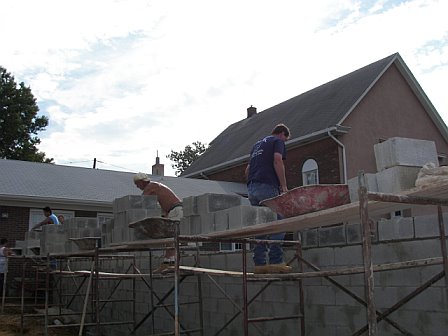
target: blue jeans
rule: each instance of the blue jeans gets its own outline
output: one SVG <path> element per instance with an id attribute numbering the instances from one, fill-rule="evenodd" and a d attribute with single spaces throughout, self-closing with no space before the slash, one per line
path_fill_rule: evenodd
<path id="1" fill-rule="evenodd" d="M 277 243 L 268 244 L 264 243 L 256 244 L 253 250 L 253 260 L 255 266 L 261 266 L 266 264 L 266 253 L 269 249 L 268 257 L 269 255 L 269 264 L 279 264 L 283 262 L 283 251 L 281 245 Z M 280 195 L 279 188 L 268 184 L 259 183 L 255 182 L 251 182 L 248 186 L 248 194 L 251 205 L 259 206 L 260 201 Z M 283 240 L 286 233 L 276 233 L 273 234 L 255 237 L 256 239 L 271 240 Z M 279 215 L 276 218 L 281 219 Z"/>

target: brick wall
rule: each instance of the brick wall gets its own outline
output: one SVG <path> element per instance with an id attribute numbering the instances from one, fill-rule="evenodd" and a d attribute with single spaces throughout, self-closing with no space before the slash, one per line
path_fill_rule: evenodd
<path id="1" fill-rule="evenodd" d="M 302 167 L 305 161 L 309 159 L 313 159 L 317 162 L 319 169 L 319 179 L 320 183 L 324 184 L 341 183 L 341 175 L 339 159 L 339 149 L 337 144 L 331 139 L 324 139 L 324 140 L 313 142 L 306 145 L 291 149 L 287 151 L 287 159 L 285 163 L 285 169 L 286 177 L 289 189 L 302 186 Z M 233 182 L 245 183 L 246 181 L 244 173 L 247 163 L 241 165 L 216 173 L 208 175 L 209 179 L 214 180 Z"/>
<path id="2" fill-rule="evenodd" d="M 28 230 L 29 220 L 29 208 L 14 207 L 8 206 L 0 206 L 0 236 L 8 239 L 8 247 L 14 247 L 16 240 L 24 240 L 25 234 Z M 22 271 L 22 261 L 15 259 L 10 259 L 8 268 L 10 275 L 8 279 L 15 277 L 20 276 Z"/>

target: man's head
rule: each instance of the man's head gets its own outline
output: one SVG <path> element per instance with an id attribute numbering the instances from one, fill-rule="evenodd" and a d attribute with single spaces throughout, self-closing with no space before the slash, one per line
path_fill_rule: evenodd
<path id="1" fill-rule="evenodd" d="M 285 141 L 289 139 L 290 135 L 290 131 L 288 127 L 286 125 L 282 124 L 279 124 L 275 126 L 271 134 L 277 136 L 281 137 L 283 141 Z"/>
<path id="2" fill-rule="evenodd" d="M 139 172 L 140 173 L 135 174 L 133 178 L 134 182 L 134 183 L 139 189 L 144 190 L 146 185 L 150 182 L 150 180 L 147 174 Z"/>
<path id="3" fill-rule="evenodd" d="M 4 246 L 5 245 L 7 244 L 8 240 L 5 238 L 1 238 L 0 241 L 0 245 Z"/>
<path id="4" fill-rule="evenodd" d="M 51 208 L 47 206 L 48 207 L 44 207 L 43 209 L 43 213 L 44 211 L 45 216 L 49 216 L 53 213 L 52 212 Z"/>

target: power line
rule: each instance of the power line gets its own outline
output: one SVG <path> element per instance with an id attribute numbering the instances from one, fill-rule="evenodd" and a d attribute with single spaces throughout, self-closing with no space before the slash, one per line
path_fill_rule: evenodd
<path id="1" fill-rule="evenodd" d="M 135 170 L 128 168 L 115 165 L 111 164 L 98 160 L 96 161 L 99 163 L 105 164 L 107 165 L 118 168 L 133 172 L 137 172 Z"/>

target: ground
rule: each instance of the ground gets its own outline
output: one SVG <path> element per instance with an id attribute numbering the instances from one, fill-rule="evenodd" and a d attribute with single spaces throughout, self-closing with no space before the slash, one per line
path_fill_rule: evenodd
<path id="1" fill-rule="evenodd" d="M 21 318 L 20 309 L 19 307 L 6 307 L 3 314 L 0 314 L 0 336 L 13 336 L 20 335 Z M 24 317 L 24 326 L 23 335 L 30 336 L 45 336 L 44 317 Z M 71 336 L 78 335 L 78 328 L 69 327 L 71 328 L 49 328 L 48 335 L 53 336 Z M 31 313 L 32 311 L 26 312 Z"/>

